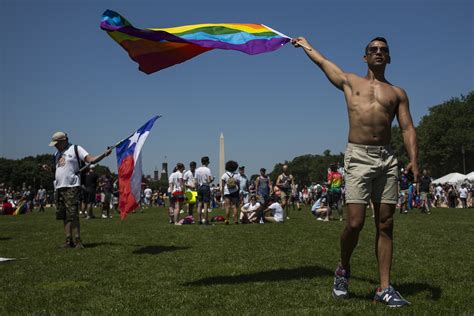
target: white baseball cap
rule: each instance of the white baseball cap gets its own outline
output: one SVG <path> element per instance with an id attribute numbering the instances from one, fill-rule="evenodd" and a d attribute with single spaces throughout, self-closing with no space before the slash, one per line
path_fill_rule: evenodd
<path id="1" fill-rule="evenodd" d="M 67 134 L 63 132 L 57 132 L 52 135 L 52 140 L 49 144 L 50 147 L 52 147 L 56 145 L 58 141 L 65 140 L 67 139 Z"/>

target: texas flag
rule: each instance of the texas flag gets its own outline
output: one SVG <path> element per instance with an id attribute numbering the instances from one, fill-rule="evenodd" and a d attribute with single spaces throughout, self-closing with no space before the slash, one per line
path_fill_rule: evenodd
<path id="1" fill-rule="evenodd" d="M 139 206 L 141 194 L 142 173 L 141 154 L 141 150 L 150 131 L 154 123 L 160 116 L 155 116 L 138 129 L 133 135 L 119 143 L 119 144 L 116 148 L 119 182 L 119 207 L 121 214 L 121 218 L 124 219 L 128 214 Z"/>

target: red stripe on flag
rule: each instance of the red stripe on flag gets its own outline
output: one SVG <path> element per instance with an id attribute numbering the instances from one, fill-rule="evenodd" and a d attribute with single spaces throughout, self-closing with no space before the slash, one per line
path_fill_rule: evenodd
<path id="1" fill-rule="evenodd" d="M 122 162 L 120 166 L 118 171 L 119 177 L 119 207 L 122 221 L 130 212 L 136 209 L 139 205 L 134 196 L 132 192 L 131 181 L 134 169 L 134 161 L 133 156 L 127 156 Z"/>

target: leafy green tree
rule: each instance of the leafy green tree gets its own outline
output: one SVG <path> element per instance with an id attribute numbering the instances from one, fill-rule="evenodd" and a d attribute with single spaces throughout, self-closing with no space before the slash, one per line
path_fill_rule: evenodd
<path id="1" fill-rule="evenodd" d="M 464 154 L 467 173 L 474 169 L 474 91 L 472 91 L 466 96 L 462 96 L 458 98 L 454 98 L 439 105 L 434 106 L 429 109 L 429 114 L 423 117 L 417 129 L 419 149 L 420 164 L 430 170 L 432 175 L 436 177 L 452 172 L 464 173 L 462 148 L 464 148 Z"/>
<path id="2" fill-rule="evenodd" d="M 311 154 L 299 156 L 290 161 L 286 161 L 283 163 L 276 164 L 271 174 L 271 179 L 275 182 L 278 175 L 282 173 L 283 164 L 288 164 L 290 172 L 295 178 L 296 183 L 303 185 L 309 185 L 314 182 L 325 182 L 327 179 L 327 170 L 331 163 L 339 163 L 343 166 L 344 154 L 342 153 L 333 156 L 329 150 L 325 150 L 322 155 L 313 155 Z"/>

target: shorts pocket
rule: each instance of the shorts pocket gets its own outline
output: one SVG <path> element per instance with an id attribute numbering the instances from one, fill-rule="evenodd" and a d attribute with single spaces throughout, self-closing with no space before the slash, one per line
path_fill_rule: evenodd
<path id="1" fill-rule="evenodd" d="M 346 149 L 346 152 L 344 156 L 344 168 L 346 172 L 348 170 L 352 159 L 353 153 L 352 149 L 348 149 L 350 148 Z"/>

